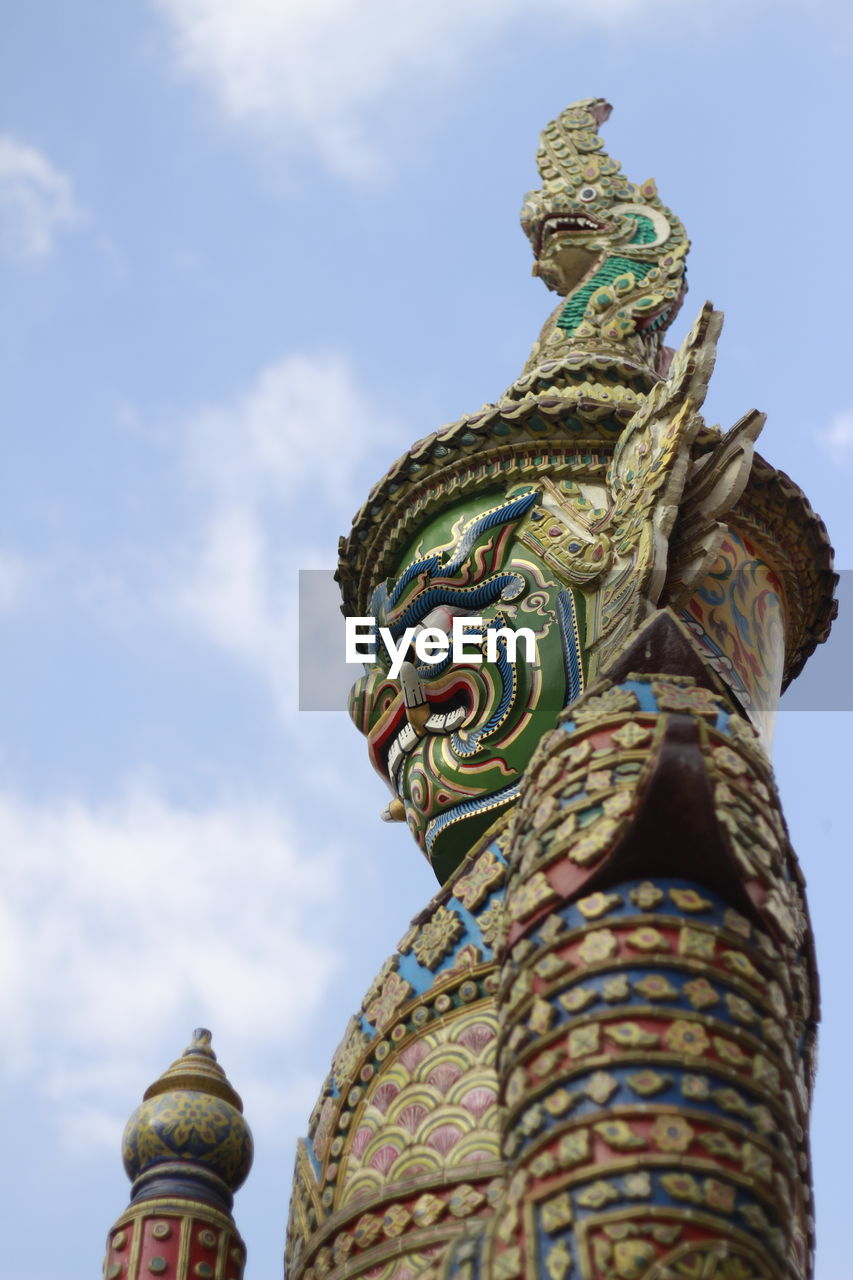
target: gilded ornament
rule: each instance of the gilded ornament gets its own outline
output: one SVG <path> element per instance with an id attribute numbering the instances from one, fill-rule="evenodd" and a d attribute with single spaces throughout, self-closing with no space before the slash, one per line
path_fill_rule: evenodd
<path id="1" fill-rule="evenodd" d="M 602 1071 L 596 1071 L 587 1082 L 583 1089 L 585 1094 L 600 1105 L 604 1105 L 619 1088 L 618 1081 L 609 1073 Z"/>
<path id="2" fill-rule="evenodd" d="M 576 905 L 586 919 L 596 919 L 610 912 L 620 905 L 622 901 L 621 897 L 617 894 L 597 892 L 579 900 Z"/>
<path id="3" fill-rule="evenodd" d="M 731 1214 L 735 1207 L 735 1188 L 729 1184 L 723 1183 L 716 1179 L 708 1178 L 703 1180 L 702 1187 L 704 1199 L 708 1206 L 720 1212 Z"/>
<path id="4" fill-rule="evenodd" d="M 669 890 L 670 898 L 680 910 L 692 913 L 700 913 L 710 910 L 712 906 L 711 901 L 694 890 L 673 888 Z"/>
<path id="5" fill-rule="evenodd" d="M 631 751 L 648 742 L 651 736 L 650 728 L 636 721 L 630 720 L 612 733 L 612 740 L 627 751 Z"/>
<path id="6" fill-rule="evenodd" d="M 706 978 L 700 977 L 685 983 L 683 990 L 692 1005 L 699 1010 L 712 1006 L 719 1003 L 719 996 Z"/>
<path id="7" fill-rule="evenodd" d="M 498 946 L 502 935 L 505 923 L 505 910 L 503 902 L 499 900 L 495 900 L 488 909 L 477 917 L 477 924 L 487 946 L 494 948 Z"/>
<path id="8" fill-rule="evenodd" d="M 752 1119 L 758 1133 L 765 1135 L 773 1133 L 776 1129 L 776 1122 L 768 1107 L 760 1103 L 752 1109 Z"/>
<path id="9" fill-rule="evenodd" d="M 564 923 L 559 915 L 551 914 L 544 921 L 537 926 L 538 936 L 546 943 L 550 943 L 564 931 Z"/>
<path id="10" fill-rule="evenodd" d="M 681 1080 L 681 1090 L 684 1097 L 690 1099 L 700 1101 L 708 1099 L 710 1095 L 710 1085 L 707 1077 L 690 1073 L 686 1073 Z"/>
<path id="11" fill-rule="evenodd" d="M 454 1217 L 468 1217 L 485 1204 L 485 1196 L 466 1183 L 462 1183 L 453 1193 L 447 1203 L 447 1207 Z"/>
<path id="12" fill-rule="evenodd" d="M 626 975 L 619 975 L 605 979 L 602 988 L 602 995 L 604 1000 L 609 1003 L 616 1003 L 629 999 L 630 995 L 630 986 Z"/>
<path id="13" fill-rule="evenodd" d="M 651 974 L 634 981 L 634 989 L 646 999 L 652 1001 L 673 1000 L 679 998 L 679 991 L 665 976 L 658 974 Z"/>
<path id="14" fill-rule="evenodd" d="M 355 1074 L 355 1069 L 369 1043 L 369 1038 L 360 1028 L 359 1019 L 352 1017 L 349 1022 L 343 1038 L 333 1057 L 332 1064 L 332 1075 L 338 1089 L 344 1089 Z"/>
<path id="15" fill-rule="evenodd" d="M 428 920 L 423 924 L 412 945 L 413 952 L 420 963 L 431 969 L 435 969 L 441 960 L 450 954 L 455 944 L 465 931 L 463 922 L 457 913 L 443 906 L 439 906 Z"/>
<path id="16" fill-rule="evenodd" d="M 615 953 L 618 947 L 617 938 L 610 929 L 598 929 L 588 933 L 577 948 L 578 958 L 586 964 L 590 964 L 608 959 Z"/>
<path id="17" fill-rule="evenodd" d="M 560 959 L 557 955 L 550 953 L 538 960 L 534 966 L 536 974 L 540 977 L 546 980 L 550 980 L 566 968 L 565 962 Z"/>
<path id="18" fill-rule="evenodd" d="M 574 1029 L 569 1032 L 567 1044 L 570 1057 L 574 1059 L 590 1055 L 598 1052 L 600 1048 L 601 1032 L 598 1023 L 591 1023 Z"/>
<path id="19" fill-rule="evenodd" d="M 510 1246 L 495 1256 L 493 1268 L 495 1280 L 512 1280 L 521 1273 L 521 1254 L 519 1246 Z"/>
<path id="20" fill-rule="evenodd" d="M 411 1219 L 411 1215 L 402 1205 L 392 1205 L 385 1213 L 382 1220 L 382 1230 L 387 1238 L 396 1238 L 403 1233 Z"/>
<path id="21" fill-rule="evenodd" d="M 560 1060 L 560 1054 L 552 1050 L 547 1050 L 537 1056 L 531 1061 L 530 1068 L 531 1073 L 540 1079 L 545 1079 L 551 1076 L 555 1067 Z"/>
<path id="22" fill-rule="evenodd" d="M 508 1105 L 513 1106 L 524 1094 L 526 1079 L 524 1069 L 519 1067 L 514 1070 L 508 1079 L 506 1089 L 506 1100 Z"/>
<path id="23" fill-rule="evenodd" d="M 589 1132 L 584 1129 L 565 1135 L 558 1144 L 557 1153 L 558 1162 L 562 1168 L 571 1168 L 587 1160 L 589 1153 Z"/>
<path id="24" fill-rule="evenodd" d="M 489 849 L 477 859 L 469 873 L 456 881 L 454 885 L 454 894 L 469 911 L 478 907 L 493 890 L 505 880 L 506 870 L 505 866 Z"/>
<path id="25" fill-rule="evenodd" d="M 658 1045 L 660 1038 L 658 1034 L 645 1031 L 635 1022 L 624 1022 L 607 1026 L 604 1031 L 605 1038 L 621 1048 L 650 1048 Z"/>
<path id="26" fill-rule="evenodd" d="M 713 1155 L 722 1157 L 729 1160 L 738 1160 L 741 1154 L 740 1149 L 726 1134 L 720 1131 L 715 1131 L 700 1135 L 697 1140 L 704 1149 Z"/>
<path id="27" fill-rule="evenodd" d="M 605 815 L 611 818 L 618 818 L 625 814 L 632 808 L 634 801 L 633 794 L 625 789 L 602 799 L 602 804 Z"/>
<path id="28" fill-rule="evenodd" d="M 531 1030 L 540 1035 L 544 1034 L 550 1026 L 553 1019 L 553 1010 L 550 1004 L 543 999 L 537 998 L 533 1003 L 528 1018 L 528 1025 Z"/>
<path id="29" fill-rule="evenodd" d="M 361 1248 L 365 1248 L 375 1241 L 382 1230 L 382 1221 L 373 1214 L 363 1214 L 354 1227 L 354 1238 Z"/>
<path id="30" fill-rule="evenodd" d="M 695 1136 L 695 1130 L 682 1116 L 660 1115 L 652 1125 L 649 1135 L 651 1142 L 661 1151 L 677 1153 L 683 1153 L 688 1150 Z"/>
<path id="31" fill-rule="evenodd" d="M 564 1088 L 559 1088 L 545 1099 L 543 1105 L 550 1115 L 557 1117 L 564 1115 L 576 1105 L 580 1099 L 580 1095 L 569 1091 Z"/>
<path id="32" fill-rule="evenodd" d="M 509 903 L 509 912 L 512 920 L 522 920 L 544 905 L 554 900 L 558 895 L 549 883 L 543 872 L 536 872 L 528 881 L 513 890 Z"/>
<path id="33" fill-rule="evenodd" d="M 619 822 L 605 813 L 594 821 L 592 825 L 581 832 L 568 849 L 568 855 L 575 862 L 583 866 L 599 857 L 612 845 L 619 828 Z"/>
<path id="34" fill-rule="evenodd" d="M 642 1097 L 648 1097 L 653 1096 L 670 1087 L 672 1083 L 672 1077 L 662 1075 L 650 1068 L 632 1073 L 626 1077 L 626 1083 L 635 1093 Z"/>
<path id="35" fill-rule="evenodd" d="M 598 1000 L 598 993 L 595 989 L 582 986 L 576 986 L 560 995 L 559 1002 L 567 1012 L 572 1013 L 579 1012 Z"/>
<path id="36" fill-rule="evenodd" d="M 712 1041 L 717 1054 L 723 1061 L 737 1068 L 741 1068 L 751 1062 L 751 1056 L 745 1053 L 735 1042 L 719 1036 L 712 1036 Z"/>
<path id="37" fill-rule="evenodd" d="M 600 1209 L 611 1203 L 620 1199 L 620 1194 L 613 1184 L 603 1179 L 599 1179 L 576 1194 L 577 1203 L 584 1208 Z"/>
<path id="38" fill-rule="evenodd" d="M 665 895 L 661 889 L 648 880 L 630 890 L 629 897 L 633 903 L 645 911 L 652 910 L 663 902 Z"/>
<path id="39" fill-rule="evenodd" d="M 720 1108 L 728 1113 L 741 1116 L 748 1119 L 751 1117 L 751 1108 L 740 1093 L 732 1087 L 715 1090 L 712 1094 L 713 1099 Z"/>
<path id="40" fill-rule="evenodd" d="M 652 926 L 642 926 L 626 935 L 626 940 L 634 949 L 644 952 L 651 952 L 670 951 L 670 945 L 668 941 L 660 931 Z"/>
<path id="41" fill-rule="evenodd" d="M 522 1114 L 519 1121 L 519 1127 L 527 1137 L 539 1131 L 542 1127 L 544 1120 L 543 1112 L 539 1105 L 535 1105 L 525 1110 Z"/>
<path id="42" fill-rule="evenodd" d="M 660 1182 L 665 1191 L 675 1199 L 687 1201 L 699 1205 L 703 1203 L 703 1194 L 700 1186 L 692 1175 L 685 1173 L 669 1173 L 661 1176 Z"/>
<path id="43" fill-rule="evenodd" d="M 679 946 L 680 954 L 684 956 L 691 956 L 706 959 L 712 959 L 715 952 L 715 938 L 712 933 L 685 926 L 679 932 Z"/>
<path id="44" fill-rule="evenodd" d="M 558 1166 L 554 1156 L 551 1152 L 547 1151 L 538 1155 L 531 1161 L 530 1168 L 531 1174 L 538 1180 L 542 1180 L 554 1172 Z"/>
<path id="45" fill-rule="evenodd" d="M 704 718 L 717 719 L 722 705 L 719 699 L 708 689 L 684 687 L 671 681 L 653 680 L 652 689 L 661 710 L 680 712 L 689 712 Z"/>
<path id="46" fill-rule="evenodd" d="M 336 1238 L 332 1252 L 334 1266 L 339 1266 L 345 1263 L 355 1247 L 355 1241 L 352 1235 L 342 1233 Z"/>
<path id="47" fill-rule="evenodd" d="M 663 1039 L 667 1047 L 673 1052 L 694 1057 L 705 1054 L 710 1046 L 710 1040 L 701 1024 L 682 1020 L 675 1020 L 664 1034 Z"/>
<path id="48" fill-rule="evenodd" d="M 743 757 L 729 747 L 725 746 L 719 746 L 713 752 L 715 763 L 726 773 L 733 777 L 739 777 L 748 771 L 748 766 Z"/>
<path id="49" fill-rule="evenodd" d="M 648 1241 L 638 1240 L 617 1241 L 614 1247 L 614 1265 L 617 1276 L 622 1280 L 638 1280 L 655 1257 L 657 1252 L 653 1244 Z"/>
<path id="50" fill-rule="evenodd" d="M 778 1068 L 768 1061 L 763 1053 L 756 1053 L 752 1061 L 752 1078 L 761 1084 L 766 1084 L 771 1091 L 776 1091 L 780 1086 L 781 1080 Z"/>
<path id="51" fill-rule="evenodd" d="M 564 1240 L 559 1240 L 548 1252 L 545 1259 L 545 1267 L 551 1280 L 565 1280 L 572 1267 L 572 1256 Z"/>
<path id="52" fill-rule="evenodd" d="M 387 976 L 379 994 L 367 1007 L 365 1011 L 365 1016 L 368 1022 L 375 1024 L 378 1030 L 383 1030 L 390 1022 L 399 1006 L 412 994 L 412 986 L 396 972 L 390 972 Z"/>
<path id="53" fill-rule="evenodd" d="M 547 1232 L 552 1233 L 570 1224 L 574 1218 L 569 1194 L 564 1192 L 545 1201 L 542 1205 L 540 1211 L 542 1225 Z"/>
<path id="54" fill-rule="evenodd" d="M 597 1123 L 592 1126 L 595 1133 L 609 1146 L 617 1150 L 626 1150 L 645 1147 L 645 1140 L 634 1132 L 631 1127 L 626 1121 L 618 1120 L 610 1120 Z"/>
<path id="55" fill-rule="evenodd" d="M 761 982 L 761 976 L 747 956 L 742 951 L 724 950 L 720 956 L 721 963 L 734 972 L 752 982 Z"/>
<path id="56" fill-rule="evenodd" d="M 622 1185 L 626 1196 L 631 1199 L 638 1199 L 649 1198 L 652 1193 L 651 1179 L 647 1172 L 637 1172 L 628 1174 L 624 1177 Z"/>
<path id="57" fill-rule="evenodd" d="M 576 725 L 586 727 L 608 718 L 621 712 L 636 710 L 639 705 L 636 694 L 629 690 L 622 690 L 614 688 L 595 696 L 587 697 L 582 704 L 571 708 L 570 716 Z"/>

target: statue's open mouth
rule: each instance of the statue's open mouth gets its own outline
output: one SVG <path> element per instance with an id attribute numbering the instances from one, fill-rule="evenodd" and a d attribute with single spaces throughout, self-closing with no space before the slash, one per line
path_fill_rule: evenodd
<path id="1" fill-rule="evenodd" d="M 472 690 L 468 681 L 461 678 L 429 696 L 430 715 L 424 721 L 423 732 L 419 733 L 407 717 L 405 705 L 401 697 L 392 714 L 381 727 L 376 737 L 368 740 L 372 762 L 379 773 L 387 779 L 398 793 L 405 759 L 426 735 L 447 735 L 456 731 L 464 724 L 472 709 Z"/>
<path id="2" fill-rule="evenodd" d="M 548 213 L 540 225 L 536 251 L 538 257 L 547 241 L 557 234 L 584 235 L 603 233 L 608 230 L 607 224 L 589 214 L 579 211 Z"/>

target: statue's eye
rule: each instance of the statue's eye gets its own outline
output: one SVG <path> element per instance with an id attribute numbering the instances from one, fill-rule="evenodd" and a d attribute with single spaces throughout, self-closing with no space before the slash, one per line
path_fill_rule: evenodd
<path id="1" fill-rule="evenodd" d="M 598 197 L 599 193 L 597 188 L 591 185 L 587 185 L 580 189 L 578 193 L 578 197 L 581 201 L 588 202 L 594 202 Z"/>

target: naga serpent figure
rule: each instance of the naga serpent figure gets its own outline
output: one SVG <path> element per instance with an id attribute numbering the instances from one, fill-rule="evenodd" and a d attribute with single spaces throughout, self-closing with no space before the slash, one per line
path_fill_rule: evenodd
<path id="1" fill-rule="evenodd" d="M 286 1255 L 288 1280 L 540 1280 L 807 1280 L 814 1246 L 807 1128 L 819 997 L 803 881 L 788 838 L 767 754 L 776 700 L 830 628 L 835 583 L 826 531 L 797 487 L 753 452 L 764 416 L 752 411 L 725 433 L 701 417 L 722 317 L 706 304 L 677 354 L 662 341 L 685 296 L 686 231 L 649 181 L 635 185 L 605 152 L 598 132 L 611 108 L 594 99 L 570 106 L 543 131 L 537 158 L 542 186 L 526 197 L 521 215 L 539 277 L 560 297 L 521 374 L 499 400 L 416 443 L 375 487 L 341 546 L 339 572 L 346 614 L 376 619 L 376 659 L 353 689 L 349 710 L 390 793 L 386 817 L 405 821 L 435 871 L 441 888 L 405 933 L 346 1029 L 297 1155 Z M 413 648 L 395 676 L 378 633 L 450 627 L 468 618 L 469 658 L 421 662 Z M 534 659 L 512 653 L 515 630 L 535 635 Z M 128 1170 L 146 1176 L 132 1124 Z M 228 1269 L 201 1273 L 240 1280 L 240 1244 Z"/>

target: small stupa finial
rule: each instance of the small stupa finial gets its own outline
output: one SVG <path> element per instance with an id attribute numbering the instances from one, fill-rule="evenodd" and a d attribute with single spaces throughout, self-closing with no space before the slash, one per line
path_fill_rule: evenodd
<path id="1" fill-rule="evenodd" d="M 107 1280 L 135 1280 L 149 1274 L 162 1274 L 172 1280 L 207 1277 L 211 1280 L 241 1280 L 246 1250 L 231 1217 L 233 1194 L 246 1179 L 253 1159 L 252 1135 L 242 1113 L 242 1102 L 216 1058 L 209 1029 L 197 1028 L 184 1052 L 146 1090 L 141 1104 L 130 1117 L 123 1136 L 123 1161 L 132 1185 L 130 1206 L 110 1233 L 105 1270 Z"/>
<path id="2" fill-rule="evenodd" d="M 212 1048 L 212 1033 L 204 1028 L 198 1028 L 193 1031 L 190 1043 L 180 1056 L 145 1090 L 143 1101 L 178 1090 L 188 1090 L 205 1093 L 226 1102 L 241 1113 L 243 1109 L 240 1097 L 231 1085 Z"/>

